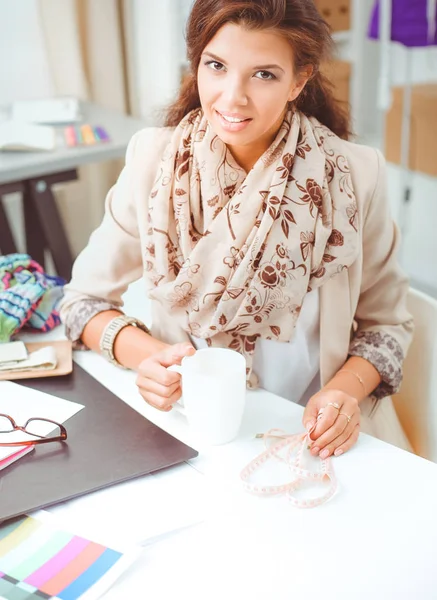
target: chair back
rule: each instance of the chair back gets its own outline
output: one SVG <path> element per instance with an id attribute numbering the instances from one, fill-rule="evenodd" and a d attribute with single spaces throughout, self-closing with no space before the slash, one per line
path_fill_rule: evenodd
<path id="1" fill-rule="evenodd" d="M 393 397 L 394 406 L 407 436 L 415 452 L 419 455 L 437 463 L 437 300 L 417 290 L 411 289 L 408 296 L 408 307 L 414 319 L 415 329 L 412 343 L 404 364 L 404 378 L 400 392 Z"/>

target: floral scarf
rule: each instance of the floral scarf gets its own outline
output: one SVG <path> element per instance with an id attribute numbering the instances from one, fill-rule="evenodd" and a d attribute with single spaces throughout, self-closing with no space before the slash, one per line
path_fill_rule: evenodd
<path id="1" fill-rule="evenodd" d="M 197 109 L 188 114 L 176 128 L 162 158 L 149 201 L 148 228 L 145 261 L 146 274 L 153 286 L 149 296 L 164 305 L 170 317 L 193 337 L 206 339 L 208 345 L 232 348 L 246 356 L 248 381 L 255 384 L 255 377 L 251 378 L 253 354 L 258 337 L 286 342 L 291 340 L 305 294 L 352 264 L 358 253 L 357 207 L 343 141 L 313 118 L 308 118 L 300 112 L 288 112 L 273 143 L 247 174 L 237 164 L 228 148 L 213 131 L 201 110 Z"/>

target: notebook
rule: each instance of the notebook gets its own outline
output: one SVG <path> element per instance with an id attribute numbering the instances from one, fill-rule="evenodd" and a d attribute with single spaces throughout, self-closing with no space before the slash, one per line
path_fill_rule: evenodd
<path id="1" fill-rule="evenodd" d="M 55 130 L 52 126 L 39 125 L 11 120 L 0 122 L 0 150 L 7 151 L 53 151 L 56 147 L 56 134 Z"/>
<path id="2" fill-rule="evenodd" d="M 181 463 L 197 456 L 197 452 L 165 432 L 132 409 L 77 365 L 74 365 L 73 373 L 64 376 L 24 380 L 20 384 L 84 405 L 83 409 L 70 418 L 66 424 L 68 436 L 67 443 L 44 444 L 37 446 L 34 451 L 7 468 L 0 472 L 0 522 L 72 498 L 124 481 Z"/>

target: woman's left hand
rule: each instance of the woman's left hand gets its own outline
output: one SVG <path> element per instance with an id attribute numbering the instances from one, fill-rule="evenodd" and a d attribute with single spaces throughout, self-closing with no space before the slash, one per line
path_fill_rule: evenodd
<path id="1" fill-rule="evenodd" d="M 309 400 L 304 413 L 303 422 L 308 431 L 317 422 L 315 428 L 310 437 L 312 441 L 310 448 L 313 456 L 319 455 L 323 459 L 333 455 L 338 456 L 351 448 L 357 441 L 360 429 L 360 410 L 357 399 L 339 390 L 327 389 L 317 393 Z"/>

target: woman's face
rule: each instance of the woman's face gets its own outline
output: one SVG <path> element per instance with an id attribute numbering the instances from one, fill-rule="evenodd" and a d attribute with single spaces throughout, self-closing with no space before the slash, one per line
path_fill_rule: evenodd
<path id="1" fill-rule="evenodd" d="M 215 133 L 227 144 L 232 147 L 257 146 L 269 147 L 282 122 L 288 101 L 296 99 L 306 82 L 306 78 L 297 80 L 294 70 L 292 50 L 289 43 L 278 33 L 267 30 L 262 31 L 250 30 L 235 24 L 227 24 L 221 28 L 203 51 L 198 70 L 198 86 L 202 108 Z"/>

